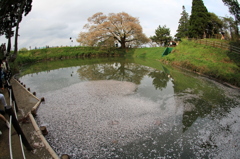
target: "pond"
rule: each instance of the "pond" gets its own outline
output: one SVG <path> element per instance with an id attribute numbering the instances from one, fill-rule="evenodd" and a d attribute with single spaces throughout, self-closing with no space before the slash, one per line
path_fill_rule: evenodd
<path id="1" fill-rule="evenodd" d="M 67 60 L 55 62 L 48 62 L 27 67 L 22 73 L 20 80 L 34 91 L 37 92 L 37 97 L 45 97 L 45 104 L 41 105 L 38 111 L 38 124 L 46 126 L 49 133 L 46 137 L 48 141 L 58 155 L 67 154 L 74 158 L 238 158 L 240 154 L 240 93 L 239 89 L 235 89 L 218 83 L 209 79 L 189 72 L 163 65 L 157 61 L 147 61 L 139 59 L 113 58 L 107 59 L 81 59 Z"/>

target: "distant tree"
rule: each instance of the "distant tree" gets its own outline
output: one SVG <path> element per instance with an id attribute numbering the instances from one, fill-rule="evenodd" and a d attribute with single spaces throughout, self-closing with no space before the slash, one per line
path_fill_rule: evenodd
<path id="1" fill-rule="evenodd" d="M 155 35 L 149 38 L 154 42 L 155 42 L 159 45 L 163 45 L 165 46 L 171 41 L 172 37 L 170 35 L 170 29 L 165 26 L 167 25 L 165 25 L 161 27 L 161 25 L 159 25 L 159 26 L 155 31 Z"/>
<path id="2" fill-rule="evenodd" d="M 204 37 L 206 34 L 206 30 L 208 26 L 209 18 L 209 14 L 207 9 L 204 4 L 202 0 L 193 0 L 192 3 L 192 9 L 189 24 L 189 36 L 192 38 L 204 38 Z"/>
<path id="3" fill-rule="evenodd" d="M 234 37 L 236 37 L 235 39 L 239 40 L 240 35 L 239 34 L 240 17 L 240 6 L 238 0 L 223 0 L 223 2 L 227 7 L 228 5 L 229 11 L 234 17 L 235 19 L 235 33 Z"/>
<path id="4" fill-rule="evenodd" d="M 29 50 L 25 47 L 24 47 L 20 49 L 18 50 L 20 51 L 27 51 Z"/>
<path id="5" fill-rule="evenodd" d="M 236 30 L 237 30 L 234 19 L 231 17 L 222 17 L 222 21 L 223 25 L 222 31 L 225 33 L 225 37 L 228 39 L 229 39 L 233 40 L 237 38 L 236 35 Z"/>
<path id="6" fill-rule="evenodd" d="M 182 15 L 179 21 L 179 23 L 177 32 L 178 33 L 174 36 L 178 38 L 188 37 L 189 20 L 189 16 L 185 9 L 185 6 L 182 7 L 183 10 L 181 14 Z"/>
<path id="7" fill-rule="evenodd" d="M 223 22 L 222 21 L 217 15 L 213 13 L 209 13 L 209 19 L 207 28 L 206 33 L 206 37 L 210 38 L 217 34 L 220 34 L 222 30 L 223 26 Z"/>
<path id="8" fill-rule="evenodd" d="M 142 28 L 138 19 L 138 18 L 133 17 L 128 14 L 124 12 L 119 13 L 115 14 L 116 13 L 111 13 L 107 16 L 100 12 L 95 14 L 92 17 L 88 18 L 88 23 L 83 27 L 89 31 L 85 32 L 81 32 L 77 40 L 80 43 L 84 45 L 92 46 L 107 45 L 112 44 L 113 47 L 116 43 L 120 43 L 121 44 L 121 48 L 126 48 L 130 43 L 138 45 L 143 44 L 148 42 L 149 40 L 142 31 Z"/>
<path id="9" fill-rule="evenodd" d="M 240 6 L 238 0 L 222 0 L 225 5 L 228 6 L 229 10 L 230 13 L 234 16 L 236 21 L 240 22 Z"/>

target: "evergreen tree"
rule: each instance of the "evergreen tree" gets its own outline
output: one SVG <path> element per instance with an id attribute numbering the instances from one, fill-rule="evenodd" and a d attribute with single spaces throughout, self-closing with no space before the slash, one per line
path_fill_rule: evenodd
<path id="1" fill-rule="evenodd" d="M 172 39 L 172 37 L 170 35 L 170 29 L 166 27 L 166 25 L 163 26 L 159 25 L 159 26 L 155 31 L 155 35 L 150 37 L 150 39 L 154 42 L 155 42 L 159 45 L 164 45 L 164 46 L 168 45 L 168 44 Z"/>
<path id="2" fill-rule="evenodd" d="M 32 0 L 23 0 L 19 1 L 19 2 L 15 4 L 16 8 L 15 14 L 16 22 L 15 37 L 15 42 L 13 59 L 14 61 L 17 55 L 18 47 L 18 39 L 19 25 L 22 20 L 22 16 L 25 15 L 23 16 L 29 15 L 27 14 L 31 11 L 32 7 Z"/>
<path id="3" fill-rule="evenodd" d="M 236 32 L 238 28 L 236 28 L 236 25 L 234 19 L 231 17 L 222 17 L 223 28 L 222 30 L 225 34 L 225 38 L 228 39 L 234 40 L 238 38 L 237 34 L 236 33 Z"/>
<path id="4" fill-rule="evenodd" d="M 229 7 L 229 12 L 233 15 L 234 15 L 236 22 L 237 20 L 240 24 L 240 5 L 238 1 L 239 0 L 223 0 L 223 3 L 227 6 Z"/>
<path id="5" fill-rule="evenodd" d="M 229 11 L 234 17 L 235 19 L 235 24 L 234 28 L 235 32 L 235 35 L 231 37 L 235 40 L 238 40 L 240 37 L 239 29 L 240 21 L 240 5 L 238 1 L 239 0 L 223 0 L 223 2 L 227 7 L 228 5 Z"/>
<path id="6" fill-rule="evenodd" d="M 209 14 L 207 9 L 204 4 L 202 0 L 193 0 L 192 3 L 192 9 L 189 24 L 189 36 L 192 38 L 204 38 L 205 34 L 206 36 L 206 31 L 209 19 Z"/>
<path id="7" fill-rule="evenodd" d="M 14 28 L 16 29 L 15 35 L 15 49 L 14 54 L 16 57 L 17 51 L 17 40 L 19 35 L 18 34 L 19 25 L 22 19 L 22 16 L 25 15 L 25 16 L 31 11 L 32 5 L 32 0 L 1 0 L 0 3 L 0 36 L 3 35 L 5 35 L 8 40 L 7 52 L 9 53 L 11 49 L 11 37 L 13 37 L 14 35 L 13 27 Z"/>
<path id="8" fill-rule="evenodd" d="M 182 15 L 179 21 L 179 23 L 177 32 L 178 33 L 174 36 L 178 38 L 188 37 L 188 33 L 189 21 L 189 16 L 185 9 L 185 6 L 182 7 L 183 10 L 181 14 Z"/>
<path id="9" fill-rule="evenodd" d="M 223 23 L 221 19 L 214 13 L 209 13 L 209 17 L 208 26 L 206 32 L 206 36 L 207 38 L 211 38 L 215 36 L 215 35 L 220 33 L 222 31 L 223 27 Z"/>

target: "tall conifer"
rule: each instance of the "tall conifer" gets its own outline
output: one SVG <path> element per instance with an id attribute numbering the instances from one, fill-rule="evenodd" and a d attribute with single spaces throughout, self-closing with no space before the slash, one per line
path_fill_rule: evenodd
<path id="1" fill-rule="evenodd" d="M 189 16 L 185 9 L 185 6 L 182 7 L 183 10 L 181 14 L 182 15 L 179 21 L 179 23 L 177 33 L 175 36 L 175 37 L 180 38 L 187 37 L 188 35 L 189 20 Z"/>
<path id="2" fill-rule="evenodd" d="M 204 4 L 202 0 L 193 0 L 192 3 L 192 9 L 189 24 L 189 36 L 192 38 L 204 38 L 205 33 L 206 35 L 207 24 L 208 26 L 209 15 L 208 11 Z"/>

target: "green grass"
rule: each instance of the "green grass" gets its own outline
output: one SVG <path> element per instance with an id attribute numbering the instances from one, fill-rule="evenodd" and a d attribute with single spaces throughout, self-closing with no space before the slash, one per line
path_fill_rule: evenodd
<path id="1" fill-rule="evenodd" d="M 131 49 L 128 51 L 127 52 L 127 56 L 130 56 L 134 58 L 139 57 L 139 58 L 152 59 L 160 59 L 165 49 L 165 47 L 155 47 L 151 48 L 143 48 Z"/>
<path id="2" fill-rule="evenodd" d="M 20 51 L 16 60 L 17 63 L 20 64 L 33 63 L 38 61 L 47 60 L 54 60 L 69 57 L 67 58 L 86 57 L 90 56 L 93 57 L 106 56 L 110 56 L 114 54 L 127 56 L 134 57 L 138 57 L 152 59 L 160 59 L 163 52 L 165 48 L 140 48 L 134 49 L 128 48 L 127 50 L 117 49 L 116 48 L 104 49 L 96 47 L 62 47 L 60 48 L 55 48 L 39 49 L 27 51 Z"/>
<path id="3" fill-rule="evenodd" d="M 15 66 L 16 66 L 28 63 L 35 63 L 39 61 L 48 60 L 57 60 L 63 58 L 67 58 L 90 57 L 97 57 L 101 56 L 106 57 L 114 55 L 120 56 L 124 56 L 129 59 L 134 59 L 134 61 L 139 62 L 144 65 L 148 66 L 157 65 L 155 60 L 160 60 L 166 64 L 170 64 L 175 66 L 179 66 L 199 73 L 204 74 L 240 87 L 240 55 L 224 50 L 201 44 L 197 44 L 193 42 L 184 39 L 169 55 L 162 57 L 162 54 L 165 49 L 160 47 L 150 48 L 129 48 L 125 50 L 115 48 L 105 49 L 94 47 L 68 47 L 54 48 L 42 49 L 19 52 L 16 62 Z"/>
<path id="4" fill-rule="evenodd" d="M 166 63 L 167 63 L 178 66 L 210 76 L 220 80 L 225 81 L 237 86 L 240 86 L 240 60 L 235 60 L 240 58 L 238 54 L 229 53 L 228 51 L 213 47 L 195 43 L 187 40 L 183 40 L 175 49 L 172 53 L 167 56 L 164 57 L 160 60 Z"/>
<path id="5" fill-rule="evenodd" d="M 51 60 L 58 59 L 64 57 L 70 57 L 83 56 L 87 56 L 91 54 L 95 54 L 96 55 L 100 53 L 108 53 L 108 50 L 101 50 L 100 48 L 94 47 L 62 47 L 58 48 L 53 48 L 39 49 L 27 51 L 21 51 L 18 53 L 17 62 L 18 63 L 24 64 L 27 63 L 32 63 L 37 61 L 46 60 Z"/>
<path id="6" fill-rule="evenodd" d="M 93 57 L 95 58 L 102 57 L 123 56 L 127 58 L 132 60 L 134 58 L 139 57 L 144 61 L 148 61 L 145 59 L 151 59 L 155 60 L 155 61 L 160 59 L 163 52 L 165 48 L 130 48 L 126 49 L 112 48 L 105 49 L 96 47 L 63 47 L 59 48 L 55 48 L 39 49 L 27 51 L 20 51 L 18 54 L 17 59 L 13 62 L 15 63 L 11 63 L 11 68 L 13 68 L 13 72 L 17 73 L 19 69 L 19 65 L 21 66 L 23 65 L 37 63 L 43 61 L 58 61 L 61 59 L 73 59 L 89 57 Z M 62 63 L 64 62 L 59 62 Z M 38 67 L 41 68 L 43 67 Z"/>

